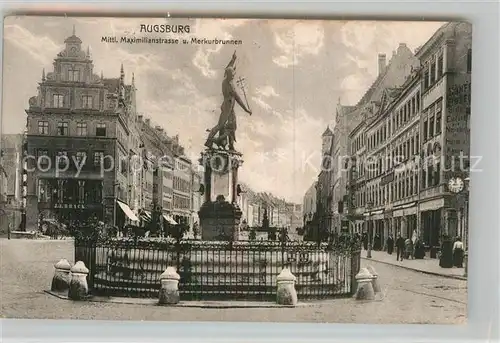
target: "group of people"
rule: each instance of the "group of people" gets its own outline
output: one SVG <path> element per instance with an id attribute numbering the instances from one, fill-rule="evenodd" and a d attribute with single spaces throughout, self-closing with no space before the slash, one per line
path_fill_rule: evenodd
<path id="1" fill-rule="evenodd" d="M 395 241 L 391 233 L 386 241 L 388 254 L 392 255 L 394 249 L 394 245 L 396 248 L 396 256 L 398 261 L 403 261 L 403 259 L 422 259 L 425 254 L 425 250 L 423 245 L 421 241 L 417 237 L 415 232 L 411 239 L 407 238 L 405 239 L 399 234 Z"/>
<path id="2" fill-rule="evenodd" d="M 389 255 L 393 254 L 395 247 L 397 261 L 402 261 L 405 259 L 423 259 L 425 255 L 425 247 L 421 240 L 417 236 L 416 232 L 414 232 L 411 238 L 403 238 L 400 233 L 395 240 L 392 234 L 389 234 L 386 240 L 386 248 Z M 463 268 L 464 252 L 464 246 L 460 237 L 456 237 L 453 244 L 452 252 L 453 266 L 459 268 Z M 383 250 L 380 237 L 377 233 L 374 238 L 373 250 Z M 368 250 L 368 235 L 365 231 L 362 236 L 363 246 L 365 250 Z"/>

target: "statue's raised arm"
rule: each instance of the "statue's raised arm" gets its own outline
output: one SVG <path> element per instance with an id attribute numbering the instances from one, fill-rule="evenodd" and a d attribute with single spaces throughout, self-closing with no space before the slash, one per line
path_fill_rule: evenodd
<path id="1" fill-rule="evenodd" d="M 226 69 L 230 68 L 234 69 L 234 66 L 237 58 L 236 54 L 236 50 L 235 50 L 230 61 L 226 67 L 225 69 L 228 70 Z"/>

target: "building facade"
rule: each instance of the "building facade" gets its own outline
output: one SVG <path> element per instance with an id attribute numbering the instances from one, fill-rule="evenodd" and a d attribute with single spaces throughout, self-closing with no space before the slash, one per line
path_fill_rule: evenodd
<path id="1" fill-rule="evenodd" d="M 425 244 L 432 246 L 437 245 L 437 240 L 443 233 L 451 236 L 464 235 L 466 231 L 466 203 L 468 199 L 462 193 L 456 194 L 450 193 L 447 186 L 450 179 L 455 177 L 468 178 L 470 142 L 470 110 L 472 45 L 472 26 L 467 23 L 450 23 L 445 25 L 434 34 L 428 42 L 421 47 L 417 54 L 422 66 L 422 109 L 421 132 L 422 155 L 426 162 L 422 172 L 419 208 L 421 224 L 421 236 Z"/>
<path id="2" fill-rule="evenodd" d="M 451 177 L 460 177 L 465 180 L 468 176 L 468 160 L 464 159 L 460 167 L 460 156 L 469 156 L 470 76 L 471 55 L 470 50 L 471 26 L 463 23 L 452 23 L 442 26 L 416 54 L 422 66 L 413 67 L 401 87 L 388 87 L 384 89 L 376 112 L 357 126 L 349 135 L 350 154 L 352 163 L 349 175 L 349 211 L 356 230 L 367 230 L 371 236 L 379 235 L 383 243 L 389 233 L 410 238 L 415 233 L 427 247 L 439 247 L 443 233 L 453 236 L 466 234 L 467 193 L 459 194 L 450 193 L 447 184 Z"/>
<path id="3" fill-rule="evenodd" d="M 332 210 L 333 208 L 332 204 L 333 198 L 332 176 L 333 160 L 333 149 L 334 135 L 328 126 L 322 136 L 322 158 L 320 168 L 320 172 L 318 176 L 318 180 L 316 185 L 317 189 L 316 213 L 318 218 L 318 229 L 322 232 L 330 232 L 334 229 L 333 224 L 333 214 Z"/>
<path id="4" fill-rule="evenodd" d="M 96 75 L 93 70 L 94 66 L 89 51 L 82 50 L 82 41 L 74 34 L 65 40 L 65 48 L 54 59 L 54 70 L 46 75 L 44 70 L 38 89 L 38 95 L 29 99 L 27 126 L 26 151 L 27 171 L 26 200 L 26 228 L 37 229 L 40 219 L 49 218 L 59 220 L 70 221 L 93 217 L 119 226 L 131 221 L 136 221 L 140 195 L 134 194 L 131 185 L 130 154 L 138 154 L 139 144 L 136 135 L 131 135 L 131 128 L 135 123 L 135 86 L 125 84 L 125 74 L 122 66 L 119 78 L 109 79 Z"/>
<path id="5" fill-rule="evenodd" d="M 7 232 L 9 222 L 13 230 L 18 230 L 21 223 L 22 212 L 23 210 L 22 173 L 23 169 L 22 164 L 22 151 L 24 138 L 24 134 L 1 134 L 1 165 L 5 173 L 1 173 L 4 198 L 3 208 L 4 212 L 0 226 L 0 232 Z"/>
<path id="6" fill-rule="evenodd" d="M 308 189 L 305 194 L 303 198 L 302 206 L 302 210 L 303 226 L 306 227 L 306 225 L 312 221 L 315 215 L 317 206 L 316 207 L 317 197 L 316 193 L 317 184 L 316 180 Z"/>
<path id="7" fill-rule="evenodd" d="M 340 228 L 345 221 L 349 221 L 348 212 L 343 210 L 348 207 L 348 191 L 349 187 L 348 182 L 350 166 L 349 143 L 349 137 L 352 131 L 363 121 L 368 121 L 378 113 L 379 109 L 385 89 L 390 88 L 396 88 L 402 86 L 411 70 L 419 66 L 419 61 L 405 43 L 400 43 L 398 48 L 394 51 L 392 56 L 388 63 L 387 63 L 385 54 L 378 54 L 378 76 L 374 82 L 355 106 L 345 106 L 339 103 L 336 110 L 336 124 L 334 128 L 334 151 L 333 156 L 334 164 L 332 177 L 333 197 L 333 215 L 334 227 Z"/>

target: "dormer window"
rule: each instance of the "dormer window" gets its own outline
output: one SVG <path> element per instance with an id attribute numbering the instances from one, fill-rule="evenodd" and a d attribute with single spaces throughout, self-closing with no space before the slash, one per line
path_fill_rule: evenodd
<path id="1" fill-rule="evenodd" d="M 86 95 L 82 97 L 82 107 L 85 108 L 93 108 L 93 97 L 91 96 Z"/>
<path id="2" fill-rule="evenodd" d="M 71 81 L 80 81 L 80 71 L 77 69 L 73 69 L 68 71 L 68 80 Z"/>
<path id="3" fill-rule="evenodd" d="M 53 106 L 56 108 L 60 108 L 64 107 L 64 95 L 60 94 L 54 94 L 53 97 Z"/>

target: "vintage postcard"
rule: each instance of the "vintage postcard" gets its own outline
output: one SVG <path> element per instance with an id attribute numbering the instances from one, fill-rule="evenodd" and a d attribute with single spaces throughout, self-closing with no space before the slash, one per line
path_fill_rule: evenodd
<path id="1" fill-rule="evenodd" d="M 464 324 L 467 320 L 467 275 L 469 211 L 469 175 L 479 162 L 469 156 L 472 25 L 464 22 L 441 22 L 148 18 L 113 18 L 20 16 L 6 18 L 4 27 L 3 88 L 0 176 L 1 316 L 7 318 L 196 321 L 230 321 Z"/>

